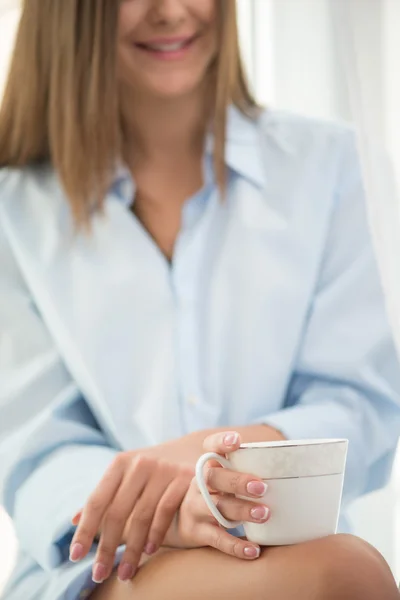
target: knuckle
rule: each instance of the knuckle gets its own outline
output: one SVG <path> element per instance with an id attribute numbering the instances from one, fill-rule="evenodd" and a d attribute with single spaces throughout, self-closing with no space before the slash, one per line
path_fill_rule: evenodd
<path id="1" fill-rule="evenodd" d="M 165 478 L 169 480 L 175 479 L 176 477 L 180 475 L 180 468 L 173 464 L 167 461 L 160 459 L 157 463 L 156 468 L 158 473 L 162 474 L 163 479 Z"/>
<path id="2" fill-rule="evenodd" d="M 154 466 L 154 465 L 157 461 L 153 458 L 145 455 L 143 454 L 139 454 L 134 457 L 133 462 L 133 466 L 137 469 L 146 470 Z"/>
<path id="3" fill-rule="evenodd" d="M 94 537 L 96 532 L 95 532 L 83 524 L 82 526 L 78 527 L 74 541 L 75 542 L 79 541 L 80 542 L 85 542 L 87 543 L 91 541 Z"/>
<path id="4" fill-rule="evenodd" d="M 141 511 L 136 511 L 132 516 L 132 529 L 139 525 L 142 527 L 146 526 L 145 527 L 149 528 L 153 520 L 153 514 L 147 511 L 143 510 Z"/>
<path id="5" fill-rule="evenodd" d="M 89 497 L 87 504 L 87 509 L 89 513 L 95 513 L 95 514 L 100 512 L 103 510 L 104 504 L 103 500 L 100 496 L 96 495 L 93 495 Z"/>
<path id="6" fill-rule="evenodd" d="M 225 505 L 225 503 L 223 497 L 219 495 L 216 495 L 214 498 L 214 502 L 216 507 L 219 512 L 224 513 Z"/>
<path id="7" fill-rule="evenodd" d="M 182 476 L 186 479 L 188 479 L 191 481 L 194 477 L 194 469 L 189 465 L 183 465 L 181 468 L 181 472 Z"/>
<path id="8" fill-rule="evenodd" d="M 215 536 L 214 541 L 214 545 L 216 549 L 222 552 L 224 551 L 224 537 L 222 531 L 223 530 L 217 530 Z"/>
<path id="9" fill-rule="evenodd" d="M 111 468 L 114 467 L 120 468 L 121 467 L 125 464 L 126 460 L 126 454 L 125 452 L 121 452 L 116 455 L 111 464 Z"/>
<path id="10" fill-rule="evenodd" d="M 210 467 L 208 468 L 207 468 L 204 475 L 204 479 L 207 486 L 208 487 L 213 488 L 213 487 L 215 480 L 215 469 L 211 467 Z"/>
<path id="11" fill-rule="evenodd" d="M 176 514 L 175 513 L 179 507 L 179 500 L 177 497 L 173 497 L 166 500 L 164 501 L 160 507 L 161 511 L 162 518 L 166 519 L 167 518 L 172 514 Z"/>
<path id="12" fill-rule="evenodd" d="M 121 524 L 123 520 L 121 514 L 121 513 L 117 508 L 113 507 L 111 508 L 110 508 L 105 517 L 104 522 L 105 527 L 110 528 L 111 528 L 115 527 Z"/>
<path id="13" fill-rule="evenodd" d="M 98 552 L 99 557 L 104 560 L 105 559 L 108 561 L 113 560 L 116 552 L 116 547 L 110 544 L 106 541 L 101 541 L 99 545 Z"/>
<path id="14" fill-rule="evenodd" d="M 230 488 L 232 492 L 232 493 L 236 493 L 240 491 L 245 485 L 244 480 L 245 482 L 246 476 L 239 474 L 233 474 L 230 480 Z"/>
<path id="15" fill-rule="evenodd" d="M 166 460 L 162 458 L 152 458 L 149 460 L 149 464 L 152 464 L 156 470 L 156 471 L 165 472 L 169 472 L 171 469 L 172 465 Z"/>
<path id="16" fill-rule="evenodd" d="M 243 549 L 242 547 L 243 545 L 241 541 L 237 539 L 233 539 L 231 545 L 231 554 L 237 557 L 243 557 Z"/>

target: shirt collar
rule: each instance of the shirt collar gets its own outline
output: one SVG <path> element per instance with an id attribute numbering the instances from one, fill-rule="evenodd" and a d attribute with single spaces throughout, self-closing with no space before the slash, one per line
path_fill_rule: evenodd
<path id="1" fill-rule="evenodd" d="M 264 155 L 262 145 L 262 129 L 260 125 L 261 116 L 252 118 L 246 116 L 234 106 L 228 108 L 227 131 L 225 158 L 227 166 L 239 175 L 247 179 L 262 189 L 266 184 L 266 168 L 263 158 Z M 207 150 L 212 155 L 214 144 L 214 139 L 211 134 L 207 141 Z"/>
<path id="2" fill-rule="evenodd" d="M 247 179 L 262 189 L 266 184 L 266 167 L 263 160 L 261 129 L 259 123 L 259 118 L 250 118 L 244 115 L 235 107 L 231 106 L 228 110 L 227 135 L 225 157 L 227 167 L 240 176 Z M 115 178 L 110 191 L 124 204 L 128 207 L 132 205 L 136 188 L 135 183 L 128 168 L 120 163 L 116 170 Z M 210 181 L 210 173 L 214 144 L 214 137 L 211 132 L 206 138 L 205 153 L 206 178 Z"/>

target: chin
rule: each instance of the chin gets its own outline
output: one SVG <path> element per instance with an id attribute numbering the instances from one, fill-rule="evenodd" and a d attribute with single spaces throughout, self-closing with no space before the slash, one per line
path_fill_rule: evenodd
<path id="1" fill-rule="evenodd" d="M 192 78 L 189 80 L 172 80 L 161 82 L 152 82 L 148 87 L 148 92 L 157 97 L 161 97 L 167 99 L 172 99 L 179 98 L 193 94 L 196 90 L 200 89 L 202 80 L 193 80 Z"/>

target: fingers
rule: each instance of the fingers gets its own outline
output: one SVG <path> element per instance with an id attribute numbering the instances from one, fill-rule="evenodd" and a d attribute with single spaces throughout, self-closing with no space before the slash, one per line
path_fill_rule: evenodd
<path id="1" fill-rule="evenodd" d="M 164 541 L 169 529 L 173 523 L 177 512 L 184 498 L 190 484 L 191 476 L 188 480 L 184 479 L 180 481 L 175 481 L 170 484 L 157 508 L 149 534 L 148 539 L 145 549 L 146 554 L 151 555 L 156 553 L 159 549 Z"/>
<path id="2" fill-rule="evenodd" d="M 153 457 L 138 455 L 134 460 L 117 458 L 91 496 L 86 506 L 73 517 L 72 521 L 77 527 L 71 547 L 71 560 L 76 561 L 84 557 L 91 547 L 95 538 L 100 534 L 93 571 L 93 580 L 97 583 L 101 583 L 110 576 L 113 569 L 116 551 L 121 544 L 126 544 L 126 549 L 118 573 L 121 580 L 128 581 L 134 576 L 147 542 L 149 554 L 156 551 L 163 541 L 165 536 L 186 493 L 193 475 L 193 469 L 187 469 L 166 463 Z"/>
<path id="3" fill-rule="evenodd" d="M 153 476 L 154 460 L 139 455 L 126 472 L 125 477 L 115 497 L 108 508 L 103 521 L 101 533 L 93 569 L 93 580 L 97 583 L 101 583 L 111 575 L 113 569 L 115 556 L 117 549 L 121 544 L 124 530 L 126 523 L 137 504 L 142 493 L 149 479 Z M 141 531 L 138 523 L 136 523 L 138 530 L 138 536 L 140 536 Z M 139 554 L 138 562 L 139 562 L 143 546 L 142 544 Z M 143 527 L 146 525 L 141 518 L 140 523 Z M 149 503 L 148 510 L 153 509 Z M 154 503 L 159 499 L 155 496 Z M 133 567 L 138 566 L 134 564 Z"/>
<path id="4" fill-rule="evenodd" d="M 236 498 L 233 496 L 228 496 L 216 494 L 211 496 L 215 504 L 218 509 L 225 518 L 231 521 L 249 522 L 258 523 L 263 523 L 267 522 L 270 516 L 270 510 L 266 505 Z M 191 501 L 191 511 L 197 522 L 205 520 L 216 522 L 205 503 L 200 493 L 192 494 Z"/>
<path id="5" fill-rule="evenodd" d="M 239 433 L 232 431 L 234 432 L 227 432 L 215 434 L 209 436 L 204 440 L 203 447 L 206 452 L 214 452 L 223 455 L 228 454 L 236 450 L 240 447 L 241 439 Z"/>
<path id="6" fill-rule="evenodd" d="M 223 496 L 215 495 L 215 502 L 218 509 L 225 518 L 232 521 L 260 523 L 264 523 L 268 521 L 270 514 L 269 508 L 263 504 L 237 499 L 231 496 Z"/>
<path id="7" fill-rule="evenodd" d="M 202 524 L 203 532 L 202 537 L 204 540 L 204 544 L 212 547 L 228 555 L 245 560 L 256 560 L 260 555 L 260 547 L 256 544 L 234 537 L 225 530 L 220 527 L 213 525 Z"/>
<path id="8" fill-rule="evenodd" d="M 95 490 L 91 495 L 80 516 L 77 528 L 72 540 L 70 550 L 70 561 L 76 562 L 84 558 L 88 553 L 99 530 L 106 511 L 117 491 L 123 478 L 124 469 L 123 466 L 123 455 L 118 455 L 106 472 L 103 478 Z"/>
<path id="9" fill-rule="evenodd" d="M 172 475 L 166 467 L 163 471 L 157 471 L 157 473 L 148 483 L 141 496 L 137 501 L 134 507 L 130 518 L 125 541 L 126 548 L 117 573 L 121 581 L 127 581 L 133 578 L 139 565 L 142 554 L 149 539 L 149 535 L 156 512 L 159 504 L 163 502 L 165 491 L 169 489 Z"/>
<path id="10" fill-rule="evenodd" d="M 259 478 L 249 474 L 240 473 L 219 467 L 209 467 L 205 474 L 205 481 L 208 487 L 213 490 L 219 492 L 226 493 L 253 498 L 262 498 L 266 493 L 269 486 Z"/>

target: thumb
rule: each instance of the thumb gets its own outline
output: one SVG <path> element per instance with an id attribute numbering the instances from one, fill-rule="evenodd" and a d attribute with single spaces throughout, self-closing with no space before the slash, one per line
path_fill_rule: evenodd
<path id="1" fill-rule="evenodd" d="M 224 432 L 210 435 L 204 440 L 203 447 L 206 452 L 214 452 L 223 455 L 228 454 L 237 450 L 240 446 L 241 441 L 240 434 L 234 431 L 228 431 Z"/>

